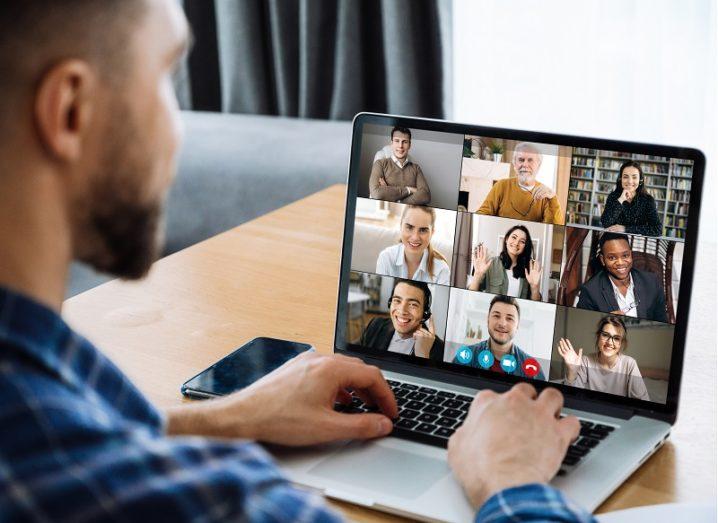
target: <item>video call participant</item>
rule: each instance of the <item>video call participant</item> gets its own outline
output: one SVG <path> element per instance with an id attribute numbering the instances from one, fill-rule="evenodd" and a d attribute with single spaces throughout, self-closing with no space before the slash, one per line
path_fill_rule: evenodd
<path id="1" fill-rule="evenodd" d="M 540 301 L 541 297 L 539 288 L 542 269 L 539 263 L 533 259 L 533 246 L 529 230 L 524 225 L 515 225 L 508 230 L 504 237 L 503 249 L 499 256 L 491 258 L 486 247 L 482 242 L 473 250 L 472 257 L 474 271 L 468 286 L 469 290 L 483 290 L 496 294 Z"/>
<path id="2" fill-rule="evenodd" d="M 664 291 L 659 278 L 653 273 L 633 268 L 632 252 L 628 238 L 622 234 L 606 232 L 600 237 L 598 258 L 604 269 L 596 274 L 587 282 L 581 286 L 577 307 L 585 309 L 664 322 L 668 322 L 666 311 Z"/>
<path id="3" fill-rule="evenodd" d="M 661 234 L 662 228 L 654 198 L 647 192 L 641 167 L 639 162 L 628 160 L 621 165 L 616 183 L 616 189 L 607 196 L 604 210 L 601 219 L 601 225 L 611 232 L 625 232 L 644 235 L 657 236 Z"/>
<path id="4" fill-rule="evenodd" d="M 378 350 L 418 356 L 436 361 L 442 361 L 443 357 L 444 343 L 435 333 L 434 321 L 431 317 L 431 291 L 426 283 L 396 278 L 389 303 L 389 318 L 373 318 L 361 336 L 360 344 Z"/>
<path id="5" fill-rule="evenodd" d="M 524 364 L 531 356 L 519 348 L 513 341 L 519 326 L 520 318 L 520 309 L 516 300 L 511 297 L 498 295 L 492 299 L 489 309 L 487 323 L 489 338 L 476 344 L 459 348 L 452 363 L 456 363 L 503 373 L 507 372 L 506 367 L 501 364 L 507 354 L 513 356 L 508 361 L 514 361 L 512 375 L 523 377 L 530 377 L 524 371 Z M 545 380 L 544 374 L 539 363 L 534 359 L 539 371 L 532 377 L 536 379 Z"/>
<path id="6" fill-rule="evenodd" d="M 555 190 L 535 180 L 542 162 L 543 156 L 533 143 L 521 142 L 516 147 L 513 154 L 512 163 L 518 176 L 497 181 L 491 189 L 483 203 L 477 212 L 481 214 L 554 224 L 562 224 L 565 220 Z"/>
<path id="7" fill-rule="evenodd" d="M 646 387 L 635 359 L 624 354 L 628 344 L 627 333 L 623 320 L 617 317 L 608 316 L 599 320 L 596 332 L 595 353 L 584 356 L 582 347 L 576 353 L 570 340 L 561 338 L 558 343 L 557 349 L 565 364 L 565 384 L 586 389 L 650 401 Z"/>
<path id="8" fill-rule="evenodd" d="M 377 259 L 376 272 L 378 274 L 431 283 L 449 285 L 449 277 L 450 271 L 446 258 L 431 245 L 431 240 L 434 232 L 436 213 L 433 208 L 418 206 L 406 206 L 402 213 L 400 221 L 400 243 L 388 247 L 381 251 Z"/>
<path id="9" fill-rule="evenodd" d="M 424 205 L 431 202 L 431 194 L 428 184 L 419 165 L 409 160 L 408 155 L 411 145 L 411 132 L 408 128 L 400 127 L 393 127 L 389 141 L 392 151 L 391 157 L 378 160 L 372 166 L 369 183 L 369 192 L 371 198 L 395 202 Z"/>

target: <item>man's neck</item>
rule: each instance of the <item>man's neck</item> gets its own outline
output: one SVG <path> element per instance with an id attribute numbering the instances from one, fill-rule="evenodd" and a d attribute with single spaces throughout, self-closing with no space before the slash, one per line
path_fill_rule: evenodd
<path id="1" fill-rule="evenodd" d="M 392 154 L 392 157 L 394 161 L 398 162 L 401 166 L 402 167 L 404 167 L 407 161 L 407 156 L 406 156 L 402 159 L 398 158 L 395 154 Z"/>
<path id="2" fill-rule="evenodd" d="M 64 298 L 66 281 L 71 257 L 71 244 L 66 215 L 58 196 L 62 194 L 62 189 L 54 185 L 59 183 L 59 176 L 48 173 L 27 171 L 21 177 L 10 169 L 4 173 L 3 188 L 0 196 L 0 286 L 5 286 L 23 294 L 59 312 Z"/>
<path id="3" fill-rule="evenodd" d="M 608 275 L 613 284 L 621 290 L 624 295 L 630 286 L 631 280 L 631 274 L 629 270 L 626 277 L 622 279 L 618 278 L 609 272 Z"/>
<path id="4" fill-rule="evenodd" d="M 495 356 L 501 356 L 505 354 L 509 353 L 513 345 L 512 340 L 504 344 L 500 344 L 496 342 L 493 338 L 489 338 L 489 347 L 492 352 Z"/>

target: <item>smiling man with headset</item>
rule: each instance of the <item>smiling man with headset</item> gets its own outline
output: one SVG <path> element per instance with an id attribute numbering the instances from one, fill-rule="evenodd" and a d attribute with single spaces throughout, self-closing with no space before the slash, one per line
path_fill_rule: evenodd
<path id="1" fill-rule="evenodd" d="M 371 320 L 361 337 L 360 345 L 376 349 L 428 358 L 435 361 L 442 361 L 443 357 L 444 343 L 435 333 L 435 328 L 431 315 L 431 305 L 432 295 L 429 286 L 423 282 L 397 278 L 394 282 L 392 293 L 388 303 L 389 311 L 389 318 L 375 318 Z"/>

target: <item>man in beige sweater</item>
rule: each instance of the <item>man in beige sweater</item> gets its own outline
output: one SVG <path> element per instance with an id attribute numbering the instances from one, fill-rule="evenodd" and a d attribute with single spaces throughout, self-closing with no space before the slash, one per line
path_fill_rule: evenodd
<path id="1" fill-rule="evenodd" d="M 378 160 L 373 164 L 369 182 L 369 190 L 371 198 L 408 204 L 426 205 L 430 203 L 431 196 L 428 184 L 419 165 L 409 160 L 408 155 L 411 145 L 411 132 L 408 128 L 400 127 L 392 128 L 390 145 L 392 150 L 391 157 Z"/>

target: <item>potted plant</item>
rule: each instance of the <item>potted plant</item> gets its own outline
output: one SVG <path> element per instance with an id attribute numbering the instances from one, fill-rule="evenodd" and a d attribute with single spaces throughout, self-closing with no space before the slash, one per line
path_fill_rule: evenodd
<path id="1" fill-rule="evenodd" d="M 489 148 L 493 156 L 493 161 L 497 163 L 501 162 L 504 150 L 503 144 L 497 141 L 493 141 L 489 146 Z"/>

